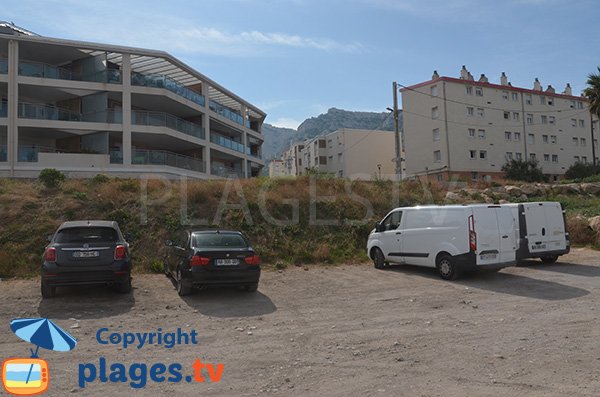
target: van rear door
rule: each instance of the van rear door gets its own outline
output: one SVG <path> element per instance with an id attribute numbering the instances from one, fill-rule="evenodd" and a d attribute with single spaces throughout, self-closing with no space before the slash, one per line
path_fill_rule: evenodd
<path id="1" fill-rule="evenodd" d="M 527 203 L 523 204 L 527 228 L 527 238 L 529 251 L 532 253 L 558 250 L 562 250 L 566 249 L 566 241 L 564 223 L 562 209 L 559 202 L 541 202 L 539 203 Z"/>
<path id="2" fill-rule="evenodd" d="M 516 255 L 516 246 L 515 223 L 512 213 L 510 209 L 497 206 L 473 206 L 474 223 L 477 243 L 476 260 L 476 265 L 493 265 L 502 263 L 515 261 Z"/>

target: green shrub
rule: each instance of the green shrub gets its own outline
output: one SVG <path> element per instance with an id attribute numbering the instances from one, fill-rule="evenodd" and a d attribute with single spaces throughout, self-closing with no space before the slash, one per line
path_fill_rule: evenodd
<path id="1" fill-rule="evenodd" d="M 567 169 L 565 176 L 567 179 L 578 180 L 585 178 L 592 177 L 600 175 L 600 165 L 595 165 L 590 163 L 576 162 Z"/>
<path id="2" fill-rule="evenodd" d="M 87 193 L 75 190 L 70 194 L 74 197 L 74 198 L 79 200 L 84 201 L 88 199 Z"/>
<path id="3" fill-rule="evenodd" d="M 509 180 L 532 182 L 543 182 L 547 181 L 547 177 L 543 173 L 536 160 L 515 160 L 513 159 L 503 165 L 502 170 L 505 174 L 505 178 Z"/>
<path id="4" fill-rule="evenodd" d="M 91 180 L 92 183 L 96 184 L 100 184 L 105 183 L 110 181 L 110 178 L 107 176 L 103 174 L 96 174 Z"/>
<path id="5" fill-rule="evenodd" d="M 66 179 L 65 175 L 61 172 L 53 168 L 46 168 L 48 169 L 43 169 L 40 173 L 38 178 L 41 183 L 47 188 L 54 188 L 58 186 Z"/>

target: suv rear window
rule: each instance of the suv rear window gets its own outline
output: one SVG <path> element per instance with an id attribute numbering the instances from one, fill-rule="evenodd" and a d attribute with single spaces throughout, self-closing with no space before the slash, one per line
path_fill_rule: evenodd
<path id="1" fill-rule="evenodd" d="M 241 235 L 237 234 L 222 234 L 224 233 L 214 234 L 203 233 L 201 234 L 193 234 L 193 246 L 200 248 L 244 248 L 248 245 L 245 239 Z"/>
<path id="2" fill-rule="evenodd" d="M 93 243 L 97 242 L 110 243 L 114 243 L 118 241 L 118 235 L 116 229 L 105 227 L 77 227 L 73 228 L 63 229 L 59 231 L 55 238 L 55 243 Z"/>

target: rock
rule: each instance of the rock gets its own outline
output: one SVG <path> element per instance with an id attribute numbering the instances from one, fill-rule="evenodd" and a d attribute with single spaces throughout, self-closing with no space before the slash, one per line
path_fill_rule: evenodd
<path id="1" fill-rule="evenodd" d="M 485 194 L 482 194 L 482 198 L 485 203 L 489 204 L 493 204 L 494 202 L 494 200 L 492 198 Z"/>
<path id="2" fill-rule="evenodd" d="M 445 200 L 450 201 L 457 201 L 461 200 L 461 196 L 458 194 L 450 191 L 446 193 Z"/>
<path id="3" fill-rule="evenodd" d="M 499 199 L 499 204 L 509 204 L 510 202 L 506 200 L 502 199 L 500 201 Z"/>
<path id="4" fill-rule="evenodd" d="M 600 183 L 582 183 L 580 186 L 581 191 L 587 194 L 596 195 L 600 195 Z"/>
<path id="5" fill-rule="evenodd" d="M 520 187 L 522 192 L 528 196 L 538 196 L 542 194 L 542 190 L 538 185 L 530 184 L 525 184 Z"/>
<path id="6" fill-rule="evenodd" d="M 526 201 L 528 200 L 528 196 L 526 194 L 522 194 L 519 198 L 520 201 Z"/>
<path id="7" fill-rule="evenodd" d="M 552 189 L 555 194 L 579 194 L 580 190 L 579 185 L 575 184 L 571 183 L 573 184 L 558 184 L 553 186 Z"/>
<path id="8" fill-rule="evenodd" d="M 520 196 L 524 193 L 522 191 L 519 187 L 515 186 L 509 185 L 504 187 L 507 193 L 511 196 L 516 197 Z"/>
<path id="9" fill-rule="evenodd" d="M 594 216 L 596 217 L 589 218 L 588 221 L 589 227 L 597 233 L 600 233 L 600 216 Z"/>
<path id="10" fill-rule="evenodd" d="M 74 324 L 69 327 L 72 329 L 76 329 L 80 328 L 80 325 L 77 323 Z"/>

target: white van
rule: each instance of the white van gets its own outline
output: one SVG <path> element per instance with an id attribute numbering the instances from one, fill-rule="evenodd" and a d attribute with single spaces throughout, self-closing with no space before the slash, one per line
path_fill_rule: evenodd
<path id="1" fill-rule="evenodd" d="M 552 263 L 556 262 L 559 256 L 569 253 L 570 249 L 570 240 L 566 225 L 565 212 L 560 202 L 528 202 L 530 203 L 510 204 L 504 204 L 503 206 L 510 208 L 513 213 L 514 218 L 517 219 L 517 233 L 519 237 L 519 247 L 517 251 L 517 260 L 528 258 L 539 258 L 545 263 Z"/>
<path id="2" fill-rule="evenodd" d="M 516 225 L 511 209 L 497 205 L 452 205 L 450 206 L 424 206 L 397 208 L 388 213 L 382 221 L 378 222 L 368 238 L 367 253 L 374 262 L 376 268 L 381 268 L 390 263 L 409 264 L 437 268 L 442 279 L 455 279 L 466 269 L 487 269 L 496 270 L 516 264 L 517 235 L 515 231 Z"/>

